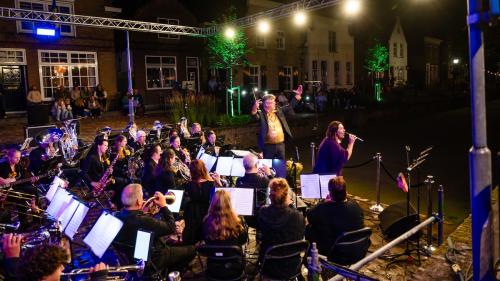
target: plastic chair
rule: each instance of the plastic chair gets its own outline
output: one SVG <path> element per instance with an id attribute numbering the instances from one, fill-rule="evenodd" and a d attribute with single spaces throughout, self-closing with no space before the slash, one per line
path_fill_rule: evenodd
<path id="1" fill-rule="evenodd" d="M 342 265 L 349 265 L 354 263 L 364 258 L 366 254 L 371 243 L 370 238 L 372 231 L 369 227 L 364 227 L 364 228 L 352 231 L 342 233 L 336 240 L 331 248 L 328 256 L 328 260 L 335 263 Z"/>
<path id="2" fill-rule="evenodd" d="M 207 267 L 205 271 L 205 276 L 207 280 L 216 281 L 231 281 L 246 280 L 245 263 L 245 257 L 242 249 L 240 246 L 218 245 L 212 245 L 202 244 L 197 247 L 197 251 L 199 255 L 207 257 Z"/>
<path id="3" fill-rule="evenodd" d="M 274 280 L 296 280 L 301 275 L 302 259 L 301 255 L 305 253 L 309 246 L 309 242 L 305 240 L 299 240 L 297 241 L 289 242 L 272 246 L 267 249 L 262 257 L 259 269 L 260 279 L 261 281 L 265 277 Z M 268 272 L 270 268 L 274 272 Z M 280 271 L 279 269 L 285 269 Z"/>

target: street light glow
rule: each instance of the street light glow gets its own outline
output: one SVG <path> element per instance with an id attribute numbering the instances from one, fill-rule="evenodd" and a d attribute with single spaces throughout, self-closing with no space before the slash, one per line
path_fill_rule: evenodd
<path id="1" fill-rule="evenodd" d="M 241 92 L 242 96 L 245 96 L 247 92 L 245 91 L 247 90 L 244 90 Z"/>
<path id="2" fill-rule="evenodd" d="M 269 32 L 270 28 L 269 22 L 265 20 L 261 20 L 258 24 L 258 31 L 263 34 L 265 34 Z"/>
<path id="3" fill-rule="evenodd" d="M 232 27 L 226 27 L 224 34 L 224 36 L 228 39 L 234 39 L 236 33 L 234 28 Z"/>
<path id="4" fill-rule="evenodd" d="M 253 89 L 254 92 L 257 92 L 258 90 L 257 86 L 256 88 L 255 86 Z"/>
<path id="5" fill-rule="evenodd" d="M 452 64 L 457 64 L 461 61 L 457 58 L 456 58 L 455 59 L 454 58 L 452 62 L 454 63 Z"/>
<path id="6" fill-rule="evenodd" d="M 294 16 L 294 20 L 295 24 L 299 26 L 303 26 L 305 23 L 307 19 L 306 14 L 302 11 L 297 11 Z"/>
<path id="7" fill-rule="evenodd" d="M 361 9 L 361 1 L 359 0 L 348 0 L 345 4 L 344 8 L 344 12 L 348 15 L 350 16 L 355 15 L 359 13 Z"/>
<path id="8" fill-rule="evenodd" d="M 263 92 L 265 93 L 263 94 L 266 94 L 267 96 L 268 92 L 267 90 Z"/>

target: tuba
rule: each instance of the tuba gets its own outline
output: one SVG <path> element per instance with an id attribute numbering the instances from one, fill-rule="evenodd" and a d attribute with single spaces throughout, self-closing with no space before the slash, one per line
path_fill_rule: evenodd
<path id="1" fill-rule="evenodd" d="M 143 212 L 147 214 L 152 216 L 156 215 L 159 211 L 159 206 L 155 204 L 154 200 L 158 198 L 157 197 L 156 195 L 145 201 L 142 208 Z M 163 195 L 165 198 L 168 205 L 172 205 L 175 202 L 176 198 L 175 194 L 172 192 L 167 192 L 167 194 Z"/>
<path id="2" fill-rule="evenodd" d="M 78 164 L 78 160 L 74 159 L 78 152 L 78 142 L 76 128 L 77 123 L 75 119 L 64 121 L 64 128 L 62 128 L 64 133 L 62 137 L 59 141 L 62 153 L 65 161 L 67 165 L 74 167 Z"/>

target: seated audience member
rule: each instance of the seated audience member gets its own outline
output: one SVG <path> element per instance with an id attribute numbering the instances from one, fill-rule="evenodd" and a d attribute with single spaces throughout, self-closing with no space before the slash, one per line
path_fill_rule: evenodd
<path id="1" fill-rule="evenodd" d="M 317 205 L 308 212 L 307 218 L 309 223 L 306 235 L 306 238 L 311 242 L 316 242 L 320 254 L 325 255 L 329 255 L 329 251 L 338 237 L 344 232 L 357 230 L 364 227 L 364 217 L 363 212 L 359 205 L 353 200 L 347 200 L 346 184 L 343 177 L 331 178 L 328 184 L 329 194 L 331 199 Z"/>
<path id="2" fill-rule="evenodd" d="M 73 119 L 73 110 L 71 104 L 71 100 L 70 98 L 66 98 L 65 100 L 66 114 L 64 117 L 64 120 Z"/>
<path id="3" fill-rule="evenodd" d="M 155 185 L 156 181 L 154 173 L 158 165 L 162 152 L 161 146 L 157 144 L 153 146 L 145 152 L 146 158 L 144 162 L 144 166 L 143 173 L 141 180 L 141 182 L 144 188 L 145 192 L 148 198 L 154 193 L 155 189 Z"/>
<path id="4" fill-rule="evenodd" d="M 214 195 L 211 201 L 207 216 L 203 219 L 203 232 L 206 245 L 243 246 L 247 241 L 248 237 L 247 230 L 243 222 L 232 208 L 230 194 L 224 190 L 218 190 Z M 207 270 L 210 276 L 226 280 L 234 279 L 240 276 L 245 267 L 245 261 L 243 257 L 238 262 L 227 264 L 214 263 L 209 260 L 207 264 Z"/>
<path id="5" fill-rule="evenodd" d="M 27 249 L 21 256 L 21 243 L 22 235 L 6 234 L 3 237 L 3 243 L 2 247 L 4 256 L 4 260 L 5 280 L 30 281 L 48 281 L 52 280 L 57 281 L 61 279 L 61 275 L 66 264 L 70 262 L 70 257 L 68 251 L 60 246 L 47 244 L 43 244 Z M 104 264 L 101 263 L 91 268 L 90 281 L 105 281 L 108 273 Z"/>
<path id="6" fill-rule="evenodd" d="M 100 118 L 101 116 L 101 106 L 99 102 L 96 97 L 92 95 L 93 96 L 90 96 L 88 104 L 87 103 L 88 110 L 90 110 L 92 118 Z"/>
<path id="7" fill-rule="evenodd" d="M 221 186 L 219 175 L 215 174 L 213 179 L 209 174 L 202 160 L 195 160 L 190 163 L 189 168 L 191 176 L 191 180 L 184 185 L 184 189 L 186 193 L 186 203 L 184 209 L 185 228 L 183 234 L 183 240 L 185 244 L 194 244 L 203 239 L 202 234 L 202 223 L 204 218 L 207 214 L 210 202 L 210 196 L 216 186 Z"/>
<path id="8" fill-rule="evenodd" d="M 269 183 L 270 193 L 270 198 L 271 204 L 261 208 L 258 219 L 258 228 L 262 233 L 260 252 L 260 259 L 271 246 L 299 240 L 304 239 L 305 223 L 304 218 L 300 212 L 291 206 L 292 202 L 290 195 L 290 189 L 286 180 L 282 178 L 275 178 Z M 285 260 L 266 262 L 264 271 L 268 277 L 280 279 L 290 275 L 295 270 L 292 265 L 299 262 L 300 257 L 295 257 Z"/>
<path id="9" fill-rule="evenodd" d="M 154 171 L 153 174 L 155 181 L 154 187 L 155 191 L 159 191 L 164 194 L 170 189 L 176 189 L 175 177 L 175 173 L 172 166 L 175 161 L 175 152 L 171 149 L 166 149 L 161 155 L 159 162 Z"/>
<path id="10" fill-rule="evenodd" d="M 167 206 L 165 196 L 157 191 L 155 194 L 156 198 L 154 202 L 160 209 L 158 214 L 159 218 L 154 218 L 146 214 L 141 210 L 144 202 L 142 188 L 141 184 L 129 184 L 124 188 L 121 198 L 124 209 L 116 215 L 124 224 L 114 241 L 117 249 L 125 254 L 132 260 L 138 230 L 141 230 L 153 232 L 153 238 L 154 238 L 151 256 L 151 261 L 156 269 L 172 271 L 181 269 L 187 265 L 195 256 L 195 250 L 194 246 L 169 246 L 164 244 L 161 238 L 172 234 L 176 232 L 176 227 L 174 218 Z"/>

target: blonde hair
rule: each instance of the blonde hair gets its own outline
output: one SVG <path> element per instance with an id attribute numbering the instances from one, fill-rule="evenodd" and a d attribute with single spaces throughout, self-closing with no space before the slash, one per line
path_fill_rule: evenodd
<path id="1" fill-rule="evenodd" d="M 226 190 L 218 190 L 213 197 L 207 214 L 204 219 L 204 225 L 206 232 L 206 237 L 211 240 L 224 240 L 238 237 L 244 230 L 243 224 L 232 208 L 230 196 Z"/>
<path id="2" fill-rule="evenodd" d="M 286 204 L 288 194 L 289 186 L 287 181 L 283 178 L 275 178 L 269 183 L 270 193 L 269 198 L 270 196 L 271 204 L 279 206 L 285 206 Z"/>

